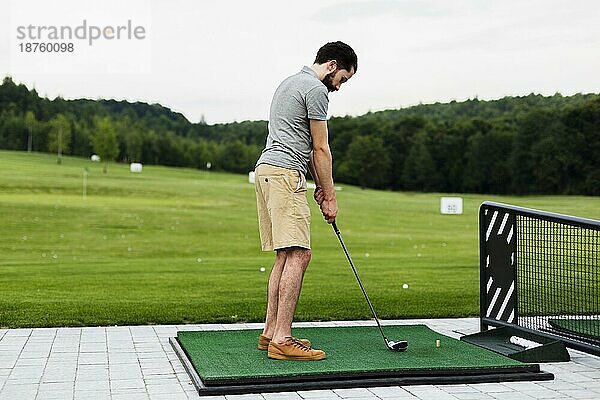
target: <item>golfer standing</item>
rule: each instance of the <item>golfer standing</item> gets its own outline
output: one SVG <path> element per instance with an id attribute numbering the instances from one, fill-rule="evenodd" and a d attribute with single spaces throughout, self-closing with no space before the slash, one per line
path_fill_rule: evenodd
<path id="1" fill-rule="evenodd" d="M 259 337 L 258 346 L 259 350 L 268 350 L 268 357 L 283 360 L 320 360 L 326 357 L 326 352 L 312 348 L 308 339 L 297 339 L 292 336 L 291 327 L 304 275 L 311 258 L 310 243 L 310 211 L 306 195 L 307 189 L 305 175 L 309 167 L 317 187 L 313 195 L 326 221 L 331 224 L 335 219 L 338 211 L 332 174 L 332 157 L 328 141 L 327 116 L 329 92 L 336 91 L 355 74 L 357 67 L 357 56 L 350 46 L 339 41 L 327 43 L 319 49 L 312 67 L 305 66 L 298 73 L 285 79 L 276 90 L 271 105 L 266 146 L 256 164 L 255 184 L 261 244 L 263 251 L 276 250 L 275 262 L 269 280 L 266 318 L 263 332 Z"/>

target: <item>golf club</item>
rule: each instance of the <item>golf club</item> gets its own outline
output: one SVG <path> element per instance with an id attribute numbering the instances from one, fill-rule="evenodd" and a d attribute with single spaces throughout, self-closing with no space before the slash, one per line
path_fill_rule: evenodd
<path id="1" fill-rule="evenodd" d="M 340 232 L 335 221 L 332 224 L 334 230 L 339 240 L 349 262 L 356 277 L 362 291 L 366 299 L 375 320 L 387 347 L 391 350 L 401 352 L 406 350 L 408 346 L 408 341 L 393 341 L 388 339 L 385 335 L 372 304 L 360 279 L 356 269 L 354 265 L 350 255 L 345 245 Z"/>

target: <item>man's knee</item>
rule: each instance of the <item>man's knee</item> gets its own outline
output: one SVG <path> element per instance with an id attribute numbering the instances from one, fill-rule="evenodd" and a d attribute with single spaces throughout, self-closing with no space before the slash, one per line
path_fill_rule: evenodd
<path id="1" fill-rule="evenodd" d="M 300 249 L 299 252 L 300 253 L 299 257 L 303 260 L 303 264 L 306 266 L 308 266 L 312 256 L 311 250 L 307 249 Z"/>
<path id="2" fill-rule="evenodd" d="M 307 267 L 311 259 L 311 250 L 299 247 L 291 247 L 286 249 L 286 253 L 287 257 L 295 258 L 305 269 Z"/>

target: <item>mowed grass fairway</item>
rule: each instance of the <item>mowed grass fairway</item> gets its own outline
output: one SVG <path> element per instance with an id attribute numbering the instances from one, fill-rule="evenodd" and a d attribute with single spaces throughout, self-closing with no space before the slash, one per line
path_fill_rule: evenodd
<path id="1" fill-rule="evenodd" d="M 248 184 L 247 176 L 145 165 L 142 174 L 129 173 L 129 165 L 110 163 L 108 175 L 102 173 L 102 164 L 83 159 L 65 157 L 63 165 L 57 165 L 55 155 L 0 151 L 0 327 L 22 327 L 262 321 L 265 312 L 265 290 L 274 254 L 260 252 L 253 185 Z M 592 218 L 600 218 L 600 199 L 588 197 L 510 197 L 465 195 L 463 216 L 442 216 L 439 212 L 439 194 L 417 194 L 367 190 L 343 185 L 337 196 L 340 207 L 339 227 L 376 309 L 382 318 L 473 316 L 478 314 L 478 206 L 486 199 Z M 370 319 L 370 312 L 331 227 L 325 223 L 311 198 L 313 255 L 301 296 L 295 320 Z M 89 168 L 87 198 L 82 197 L 83 170 Z"/>

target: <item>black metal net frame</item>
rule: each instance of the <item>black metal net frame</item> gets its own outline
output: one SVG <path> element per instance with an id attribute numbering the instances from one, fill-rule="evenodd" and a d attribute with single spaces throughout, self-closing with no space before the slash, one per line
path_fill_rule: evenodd
<path id="1" fill-rule="evenodd" d="M 561 340 L 569 347 L 600 355 L 600 221 L 547 212 L 492 202 L 484 202 L 480 208 L 480 282 L 481 330 L 487 330 L 488 326 L 508 326 L 532 333 Z"/>

